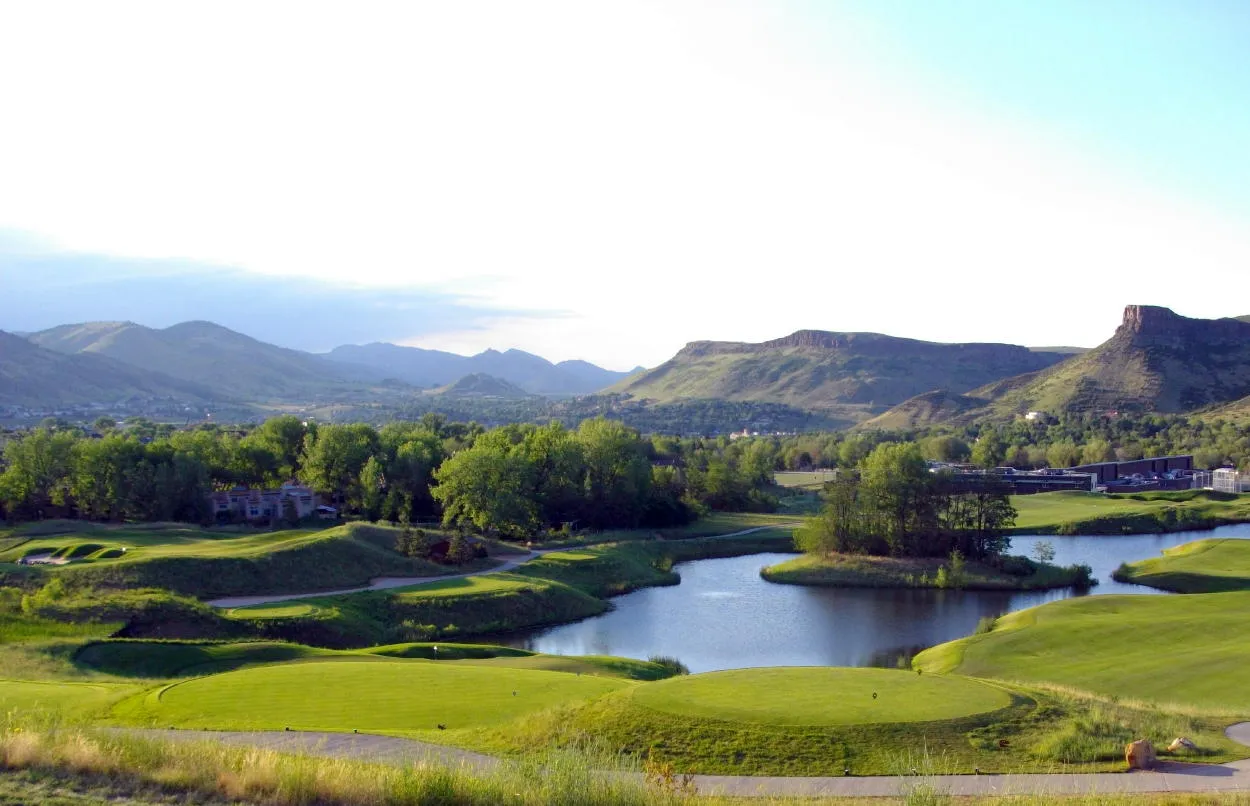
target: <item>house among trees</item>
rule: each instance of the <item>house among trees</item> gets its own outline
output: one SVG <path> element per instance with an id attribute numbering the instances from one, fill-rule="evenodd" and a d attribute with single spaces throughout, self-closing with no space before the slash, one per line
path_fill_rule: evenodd
<path id="1" fill-rule="evenodd" d="M 276 519 L 286 517 L 297 521 L 318 514 L 320 509 L 318 499 L 313 490 L 295 481 L 289 481 L 277 489 L 259 490 L 240 485 L 226 491 L 215 492 L 211 496 L 212 511 L 217 520 L 243 520 L 252 521 Z"/>

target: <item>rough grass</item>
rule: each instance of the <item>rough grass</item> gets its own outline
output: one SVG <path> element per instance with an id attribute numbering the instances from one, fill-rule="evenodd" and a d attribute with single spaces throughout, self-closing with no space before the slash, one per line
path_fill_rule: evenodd
<path id="1" fill-rule="evenodd" d="M 807 725 L 812 726 L 921 722 L 955 719 L 1007 708 L 1012 702 L 1012 696 L 1002 689 L 965 678 L 916 674 L 911 672 L 864 668 L 804 668 L 741 669 L 674 678 L 638 689 L 632 696 L 637 705 L 672 715 L 779 726 Z"/>
<path id="2" fill-rule="evenodd" d="M 1174 492 L 1154 492 L 1110 495 L 1067 491 L 1010 497 L 1018 513 L 1014 533 L 1073 534 L 1135 534 L 1205 529 L 1228 524 L 1250 521 L 1250 495 L 1236 495 L 1199 490 Z"/>
<path id="3" fill-rule="evenodd" d="M 939 645 L 920 653 L 913 663 L 927 673 L 948 673 L 1065 686 L 1111 698 L 1119 698 L 1231 716 L 1250 715 L 1250 688 L 1245 684 L 1250 663 L 1250 591 L 1175 597 L 1112 595 L 1063 600 L 1001 617 L 990 632 Z"/>
<path id="4" fill-rule="evenodd" d="M 1144 585 L 1181 593 L 1206 593 L 1245 590 L 1250 589 L 1250 540 L 1230 539 L 1205 539 L 1166 549 L 1162 556 L 1122 565 L 1113 575 L 1116 580 Z"/>
<path id="5" fill-rule="evenodd" d="M 253 730 L 353 730 L 411 735 L 435 731 L 440 724 L 449 730 L 501 723 L 558 705 L 593 699 L 631 684 L 618 679 L 517 668 L 394 660 L 366 662 L 361 659 L 259 666 L 190 680 L 130 699 L 113 710 L 116 717 L 132 724 L 152 724 L 204 729 Z"/>
<path id="6" fill-rule="evenodd" d="M 939 570 L 949 562 L 940 558 L 898 558 L 845 554 L 807 555 L 761 569 L 761 576 L 770 582 L 812 586 L 890 588 L 941 588 Z M 947 587 L 959 587 L 971 590 L 1029 590 L 1068 587 L 1076 584 L 1082 576 L 1075 570 L 1024 560 L 1033 573 L 1017 577 L 979 562 L 967 562 L 962 582 L 957 585 L 948 581 Z"/>

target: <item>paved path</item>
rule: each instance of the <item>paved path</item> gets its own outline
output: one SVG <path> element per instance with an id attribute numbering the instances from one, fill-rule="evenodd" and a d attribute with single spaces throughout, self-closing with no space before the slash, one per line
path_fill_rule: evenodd
<path id="1" fill-rule="evenodd" d="M 390 589 L 440 581 L 507 572 L 533 559 L 555 551 L 573 550 L 580 547 L 569 547 L 535 550 L 516 556 L 490 569 L 465 573 L 422 577 L 380 577 L 372 580 L 369 585 L 345 589 L 289 594 L 278 594 L 222 598 L 206 602 L 211 606 L 225 609 L 328 596 L 332 596 Z M 769 529 L 801 526 L 801 522 L 773 524 L 710 537 L 725 538 L 742 536 Z"/>
<path id="2" fill-rule="evenodd" d="M 1250 791 L 1250 759 L 1226 764 L 1211 765 L 1162 762 L 1157 770 L 1148 772 L 1072 774 L 1009 774 L 932 776 L 812 777 L 807 778 L 697 775 L 692 780 L 700 793 L 736 796 L 821 796 L 834 797 L 901 796 L 922 785 L 955 796 L 1012 795 L 1075 795 L 1162 792 L 1195 792 Z M 240 732 L 172 730 L 128 730 L 132 734 L 179 741 L 213 740 L 237 746 L 259 747 L 278 751 L 395 764 L 423 762 L 490 770 L 501 762 L 496 758 L 459 749 L 393 737 L 321 732 Z M 1250 722 L 1233 725 L 1225 732 L 1232 740 L 1250 746 Z"/>

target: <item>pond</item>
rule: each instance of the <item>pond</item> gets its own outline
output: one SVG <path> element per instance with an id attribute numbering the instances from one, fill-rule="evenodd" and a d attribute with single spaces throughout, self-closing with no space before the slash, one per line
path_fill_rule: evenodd
<path id="1" fill-rule="evenodd" d="M 759 568 L 789 559 L 792 555 L 770 553 L 683 563 L 675 567 L 682 577 L 681 585 L 644 589 L 615 598 L 613 611 L 580 622 L 507 636 L 504 643 L 552 654 L 603 654 L 639 658 L 661 655 L 677 657 L 694 672 L 757 666 L 896 666 L 921 649 L 973 633 L 981 620 L 1078 594 L 1070 589 L 1034 592 L 999 592 L 893 589 L 847 589 L 813 588 L 769 583 L 759 577 Z M 1120 563 L 1157 556 L 1162 549 L 1207 537 L 1250 538 L 1250 523 L 1208 531 L 1128 536 L 1014 536 L 1011 553 L 1029 555 L 1039 539 L 1053 543 L 1058 564 L 1086 563 L 1100 583 L 1089 595 L 1116 593 L 1154 594 L 1154 589 L 1114 582 L 1110 575 Z"/>

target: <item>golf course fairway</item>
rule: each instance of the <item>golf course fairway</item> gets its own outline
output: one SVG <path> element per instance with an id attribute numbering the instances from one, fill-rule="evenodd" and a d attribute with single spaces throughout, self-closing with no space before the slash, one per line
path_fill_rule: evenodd
<path id="1" fill-rule="evenodd" d="M 177 683 L 120 704 L 114 714 L 127 722 L 155 720 L 156 724 L 205 729 L 280 729 L 405 733 L 436 729 L 439 724 L 450 730 L 509 721 L 527 713 L 589 700 L 630 685 L 627 681 L 604 677 L 505 667 L 474 666 L 414 660 L 382 661 L 335 660 L 283 664 L 249 668 Z"/>
<path id="2" fill-rule="evenodd" d="M 919 675 L 913 672 L 866 668 L 785 667 L 734 670 L 674 678 L 638 688 L 632 696 L 636 704 L 672 715 L 769 725 L 849 725 L 950 720 L 998 710 L 1012 705 L 1012 696 L 997 687 L 964 678 Z"/>
<path id="3" fill-rule="evenodd" d="M 1056 684 L 1100 695 L 1235 715 L 1250 715 L 1250 689 L 1245 685 L 1250 667 L 1250 591 L 1179 596 L 1112 595 L 1066 599 L 999 618 L 991 631 L 943 644 L 918 654 L 914 666 L 927 673 L 950 673 L 1030 683 Z"/>

